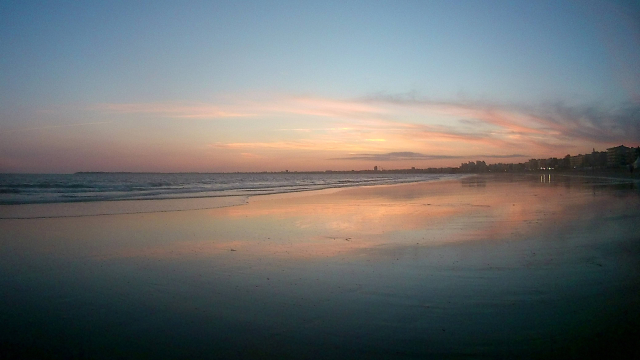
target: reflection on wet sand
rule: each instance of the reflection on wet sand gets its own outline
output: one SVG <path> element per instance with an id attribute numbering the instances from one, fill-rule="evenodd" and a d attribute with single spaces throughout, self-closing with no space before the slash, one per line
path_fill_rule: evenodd
<path id="1" fill-rule="evenodd" d="M 635 311 L 640 303 L 640 246 L 637 241 L 640 200 L 635 186 L 602 180 L 539 176 L 528 177 L 485 176 L 445 182 L 357 188 L 316 193 L 255 197 L 245 205 L 207 210 L 52 219 L 0 220 L 0 287 L 6 289 L 0 314 L 7 330 L 0 340 L 16 354 L 59 354 L 62 359 L 80 347 L 90 357 L 113 357 L 134 353 L 144 357 L 189 357 L 346 358 L 572 357 L 592 354 L 622 357 L 634 354 L 627 347 L 635 339 L 632 332 L 640 323 Z"/>

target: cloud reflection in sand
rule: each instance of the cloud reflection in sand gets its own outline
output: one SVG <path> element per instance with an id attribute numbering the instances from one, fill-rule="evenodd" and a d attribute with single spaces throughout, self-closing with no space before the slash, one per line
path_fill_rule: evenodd
<path id="1" fill-rule="evenodd" d="M 14 220 L 1 220 L 2 288 L 7 288 L 7 323 L 19 330 L 32 315 L 52 327 L 45 338 L 54 339 L 74 322 L 102 330 L 97 334 L 125 334 L 125 339 L 106 339 L 137 343 L 141 334 L 148 334 L 157 343 L 170 344 L 178 337 L 180 344 L 201 337 L 214 354 L 225 343 L 233 352 L 242 347 L 259 350 L 263 344 L 273 344 L 279 349 L 293 344 L 304 349 L 339 345 L 363 353 L 369 349 L 382 353 L 403 343 L 416 358 L 431 358 L 433 354 L 478 354 L 489 359 L 502 356 L 505 348 L 518 354 L 539 354 L 541 339 L 558 339 L 557 344 L 542 344 L 543 348 L 576 349 L 570 341 L 594 340 L 608 345 L 620 334 L 637 328 L 637 318 L 628 317 L 637 307 L 638 248 L 637 244 L 638 194 L 626 184 L 619 192 L 616 187 L 578 186 L 563 181 L 542 182 L 535 176 L 527 178 L 485 177 L 437 183 L 362 188 L 253 198 L 247 205 L 207 210 L 69 218 Z M 353 342 L 353 334 L 361 334 L 361 341 Z M 601 334 L 613 334 L 601 340 Z"/>
<path id="2" fill-rule="evenodd" d="M 248 205 L 168 215 L 158 214 L 152 216 L 161 230 L 155 241 L 129 244 L 108 256 L 163 258 L 215 256 L 233 251 L 236 258 L 274 257 L 291 259 L 342 256 L 356 256 L 364 251 L 407 246 L 425 247 L 464 241 L 491 241 L 514 240 L 533 236 L 547 229 L 560 227 L 579 213 L 579 209 L 588 203 L 593 206 L 594 200 L 584 196 L 582 192 L 570 192 L 559 186 L 524 186 L 520 183 L 503 182 L 481 186 L 468 186 L 474 183 L 453 181 L 439 183 L 360 188 L 314 194 L 280 195 L 254 198 Z"/>

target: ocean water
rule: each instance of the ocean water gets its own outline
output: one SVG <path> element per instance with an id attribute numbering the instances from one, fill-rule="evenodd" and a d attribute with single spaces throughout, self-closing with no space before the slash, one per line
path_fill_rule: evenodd
<path id="1" fill-rule="evenodd" d="M 170 174 L 156 173 L 78 173 L 76 174 L 0 174 L 0 205 L 60 203 L 103 201 L 172 199 L 260 195 L 368 185 L 383 185 L 459 178 L 461 175 L 443 174 L 400 174 L 378 173 L 227 173 L 223 174 L 179 173 Z"/>
<path id="2" fill-rule="evenodd" d="M 640 299 L 640 194 L 637 183 L 594 178 L 535 176 L 470 176 L 458 180 L 388 186 L 367 186 L 289 196 L 257 197 L 243 205 L 183 211 L 145 211 L 151 203 L 215 202 L 221 199 L 240 200 L 244 197 L 10 205 L 3 208 L 55 208 L 58 215 L 65 208 L 91 208 L 104 205 L 126 207 L 141 204 L 144 210 L 138 213 L 95 215 L 0 219 L 0 359 L 564 359 L 639 359 Z"/>

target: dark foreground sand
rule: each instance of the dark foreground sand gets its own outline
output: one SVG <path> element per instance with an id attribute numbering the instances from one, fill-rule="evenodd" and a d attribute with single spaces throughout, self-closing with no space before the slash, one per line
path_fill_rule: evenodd
<path id="1" fill-rule="evenodd" d="M 640 316 L 640 194 L 634 182 L 541 175 L 530 177 L 473 177 L 458 181 L 363 188 L 252 198 L 248 204 L 217 209 L 78 217 L 0 220 L 0 358 L 328 358 L 638 358 Z"/>

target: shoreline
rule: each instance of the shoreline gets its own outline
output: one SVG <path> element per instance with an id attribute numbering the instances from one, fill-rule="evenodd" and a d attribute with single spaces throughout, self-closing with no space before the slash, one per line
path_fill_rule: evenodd
<path id="1" fill-rule="evenodd" d="M 130 214 L 140 214 L 161 212 L 206 210 L 234 206 L 244 205 L 256 199 L 275 198 L 286 198 L 294 196 L 306 196 L 364 187 L 393 186 L 400 186 L 419 183 L 428 183 L 446 181 L 456 181 L 468 177 L 463 175 L 456 178 L 451 177 L 401 182 L 389 184 L 364 184 L 329 187 L 318 189 L 302 189 L 278 192 L 251 194 L 238 194 L 147 199 L 134 198 L 130 199 L 78 201 L 16 204 L 0 204 L 0 220 L 35 219 L 99 216 Z"/>
<path id="2" fill-rule="evenodd" d="M 391 187 L 444 182 L 463 182 L 476 178 L 481 182 L 491 179 L 502 181 L 507 179 L 521 181 L 549 175 L 569 179 L 577 179 L 581 181 L 598 180 L 608 180 L 603 184 L 581 184 L 586 186 L 599 185 L 616 185 L 629 184 L 635 186 L 640 183 L 639 179 L 624 177 L 618 177 L 594 175 L 584 175 L 576 173 L 566 173 L 542 172 L 538 173 L 480 173 L 460 174 L 454 178 L 449 177 L 416 181 L 410 181 L 391 184 L 363 184 L 352 186 L 329 187 L 321 189 L 306 189 L 249 195 L 245 194 L 239 194 L 151 199 L 137 199 L 103 200 L 17 204 L 0 204 L 0 220 L 53 219 L 57 218 L 102 216 L 132 214 L 142 214 L 189 211 L 208 210 L 220 208 L 245 205 L 255 201 L 275 200 L 324 194 L 361 188 Z"/>

